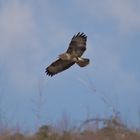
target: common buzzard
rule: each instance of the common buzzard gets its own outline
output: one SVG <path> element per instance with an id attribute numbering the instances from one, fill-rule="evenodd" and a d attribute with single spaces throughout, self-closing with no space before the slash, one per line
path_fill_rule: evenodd
<path id="1" fill-rule="evenodd" d="M 88 65 L 90 60 L 87 58 L 83 58 L 81 57 L 86 49 L 86 45 L 87 37 L 84 33 L 80 33 L 79 31 L 79 33 L 73 36 L 70 43 L 68 48 L 66 52 L 59 55 L 58 59 L 51 64 L 47 67 L 45 72 L 46 72 L 47 75 L 52 76 L 67 69 L 76 63 L 77 64 L 81 67 L 84 67 Z"/>

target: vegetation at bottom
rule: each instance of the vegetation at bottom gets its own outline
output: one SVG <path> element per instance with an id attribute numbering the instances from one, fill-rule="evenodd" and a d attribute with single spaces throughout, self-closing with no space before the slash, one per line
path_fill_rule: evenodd
<path id="1" fill-rule="evenodd" d="M 139 129 L 131 128 L 127 128 L 129 127 L 125 124 L 123 122 L 119 117 L 118 117 L 107 118 L 109 119 L 94 118 L 88 119 L 81 123 L 80 126 L 76 127 L 69 127 L 67 121 L 65 126 L 63 123 L 63 125 L 59 124 L 60 125 L 56 127 L 48 125 L 43 125 L 33 134 L 26 133 L 22 133 L 19 129 L 16 131 L 12 131 L 12 130 L 7 128 L 0 131 L 0 140 L 140 140 L 140 131 Z"/>

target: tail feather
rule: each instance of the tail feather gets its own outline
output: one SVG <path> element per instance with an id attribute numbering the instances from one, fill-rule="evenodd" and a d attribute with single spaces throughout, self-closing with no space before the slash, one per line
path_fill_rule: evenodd
<path id="1" fill-rule="evenodd" d="M 88 58 L 83 58 L 79 57 L 77 62 L 76 62 L 80 67 L 84 67 L 88 65 L 90 61 Z"/>

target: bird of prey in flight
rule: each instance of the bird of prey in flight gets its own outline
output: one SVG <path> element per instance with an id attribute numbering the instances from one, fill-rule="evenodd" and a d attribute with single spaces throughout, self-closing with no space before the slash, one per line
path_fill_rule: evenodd
<path id="1" fill-rule="evenodd" d="M 52 63 L 47 67 L 45 72 L 46 72 L 47 75 L 52 76 L 69 68 L 76 63 L 77 64 L 81 67 L 84 67 L 88 65 L 90 60 L 87 58 L 83 58 L 81 57 L 85 51 L 86 49 L 86 45 L 87 37 L 84 33 L 80 33 L 79 31 L 79 33 L 73 36 L 70 43 L 68 48 L 66 52 L 59 55 L 58 59 Z"/>

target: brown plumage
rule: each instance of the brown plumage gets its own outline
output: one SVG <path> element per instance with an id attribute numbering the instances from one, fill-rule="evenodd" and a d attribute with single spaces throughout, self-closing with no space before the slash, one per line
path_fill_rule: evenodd
<path id="1" fill-rule="evenodd" d="M 67 69 L 76 63 L 81 67 L 86 67 L 84 66 L 88 65 L 90 60 L 87 58 L 83 58 L 81 57 L 86 49 L 86 45 L 87 37 L 84 33 L 80 33 L 80 32 L 76 35 L 74 35 L 72 39 L 66 52 L 64 53 L 59 55 L 59 58 L 47 67 L 45 72 L 46 72 L 47 75 L 52 76 Z"/>

